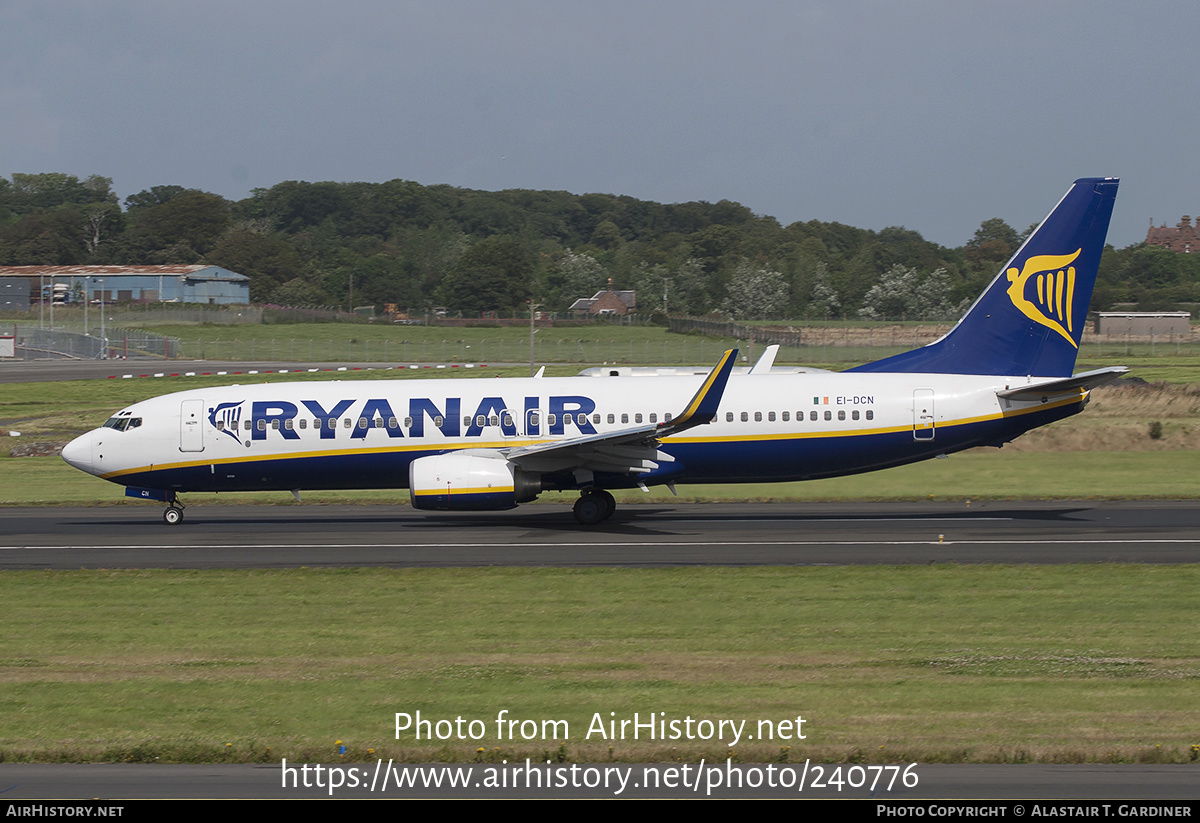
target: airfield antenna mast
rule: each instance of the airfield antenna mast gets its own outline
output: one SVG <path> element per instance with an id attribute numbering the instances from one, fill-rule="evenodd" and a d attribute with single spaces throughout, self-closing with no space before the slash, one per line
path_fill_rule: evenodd
<path id="1" fill-rule="evenodd" d="M 529 301 L 530 309 L 530 335 L 529 339 L 530 349 L 530 377 L 535 376 L 535 353 L 534 336 L 536 332 L 534 321 L 535 319 L 536 309 L 540 308 L 542 304 L 535 304 L 531 297 Z"/>

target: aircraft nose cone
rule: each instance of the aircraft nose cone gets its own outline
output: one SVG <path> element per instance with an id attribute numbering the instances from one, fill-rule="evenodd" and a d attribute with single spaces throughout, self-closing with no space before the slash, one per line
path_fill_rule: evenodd
<path id="1" fill-rule="evenodd" d="M 62 458 L 70 465 L 75 468 L 88 473 L 92 473 L 92 434 L 88 433 L 77 437 L 65 446 L 62 451 Z"/>

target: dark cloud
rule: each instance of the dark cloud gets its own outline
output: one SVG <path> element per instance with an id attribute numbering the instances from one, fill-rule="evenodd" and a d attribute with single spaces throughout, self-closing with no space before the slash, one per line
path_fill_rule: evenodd
<path id="1" fill-rule="evenodd" d="M 732 199 L 786 222 L 816 218 L 875 228 L 902 223 L 945 245 L 963 244 L 982 220 L 999 215 L 1020 229 L 1041 217 L 1076 176 L 1115 175 L 1125 179 L 1110 238 L 1118 246 L 1141 240 L 1149 217 L 1173 223 L 1183 213 L 1197 213 L 1193 141 L 1200 112 L 1188 92 L 1198 64 L 1189 32 L 1194 6 L 1178 1 L 1141 6 L 1110 0 L 1053 3 L 869 2 L 457 2 L 61 2 L 9 0 L 0 9 L 0 143 L 7 166 L 0 173 L 50 171 L 111 176 L 122 195 L 163 183 L 197 187 L 234 198 L 287 179 L 380 181 L 395 177 L 478 188 L 537 188 L 612 192 L 663 201 Z"/>

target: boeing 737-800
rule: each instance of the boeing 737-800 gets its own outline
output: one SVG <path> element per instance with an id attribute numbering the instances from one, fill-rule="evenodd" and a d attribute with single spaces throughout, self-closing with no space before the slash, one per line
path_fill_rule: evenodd
<path id="1" fill-rule="evenodd" d="M 790 481 L 846 475 L 897 466 L 982 445 L 999 446 L 1032 429 L 1082 411 L 1091 389 L 1125 373 L 1121 366 L 1072 375 L 1116 193 L 1116 178 L 1078 179 L 951 331 L 925 347 L 837 373 L 772 369 L 772 350 L 752 370 L 735 369 L 736 350 L 730 350 L 708 374 L 636 376 L 627 369 L 593 370 L 590 377 L 270 384 L 189 390 L 136 403 L 67 445 L 62 455 L 71 466 L 127 487 L 127 495 L 166 502 L 166 523 L 182 521 L 181 493 L 264 490 L 408 488 L 413 507 L 429 510 L 495 510 L 513 508 L 547 490 L 578 490 L 574 514 L 585 526 L 602 522 L 616 509 L 610 490 L 664 484 Z"/>

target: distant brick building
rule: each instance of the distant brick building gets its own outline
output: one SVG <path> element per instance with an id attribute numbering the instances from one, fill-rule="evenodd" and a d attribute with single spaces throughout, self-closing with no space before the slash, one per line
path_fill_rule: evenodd
<path id="1" fill-rule="evenodd" d="M 623 290 L 615 291 L 610 288 L 603 291 L 598 292 L 591 298 L 580 298 L 571 305 L 569 310 L 573 312 L 585 312 L 592 315 L 623 315 L 632 314 L 636 309 L 636 292 L 632 290 Z"/>
<path id="2" fill-rule="evenodd" d="M 1145 242 L 1149 244 L 1161 246 L 1177 253 L 1190 253 L 1194 250 L 1200 251 L 1200 237 L 1197 232 L 1200 228 L 1200 218 L 1197 219 L 1197 225 L 1193 226 L 1190 215 L 1184 215 L 1176 226 L 1172 228 L 1165 226 L 1156 227 L 1151 224 Z"/>

